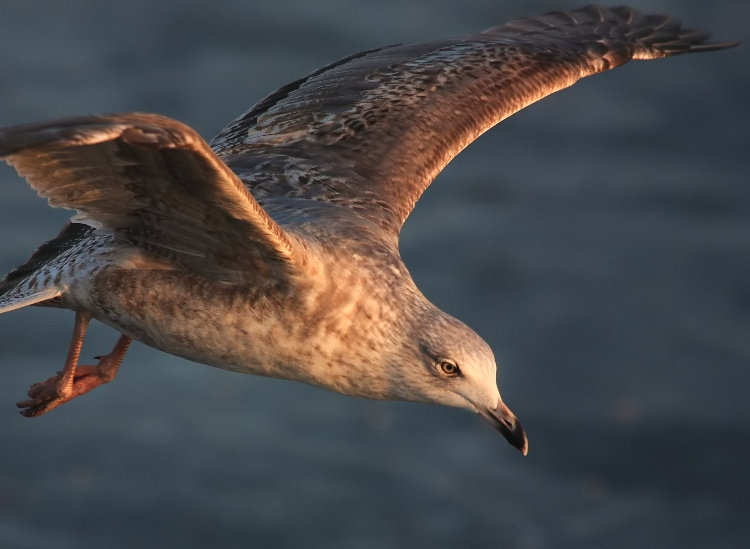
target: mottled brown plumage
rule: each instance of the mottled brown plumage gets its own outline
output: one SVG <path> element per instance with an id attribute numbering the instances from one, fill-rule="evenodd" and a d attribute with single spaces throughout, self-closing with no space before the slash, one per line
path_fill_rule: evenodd
<path id="1" fill-rule="evenodd" d="M 28 416 L 39 415 L 113 378 L 132 337 L 174 355 L 241 372 L 296 380 L 355 396 L 429 402 L 470 409 L 488 419 L 514 445 L 526 453 L 527 437 L 497 391 L 495 359 L 487 344 L 465 325 L 434 307 L 416 288 L 398 253 L 398 232 L 423 191 L 450 160 L 483 132 L 518 110 L 587 76 L 627 62 L 731 46 L 708 41 L 709 34 L 684 29 L 670 17 L 641 15 L 630 8 L 589 8 L 522 19 L 464 38 L 424 44 L 391 46 L 350 56 L 274 92 L 222 131 L 209 147 L 191 128 L 168 118 L 147 114 L 79 117 L 0 130 L 0 154 L 53 206 L 77 210 L 71 224 L 0 282 L 0 313 L 32 304 L 75 309 L 77 325 L 63 373 L 31 388 L 28 400 L 19 404 Z M 109 324 L 122 334 L 114 350 L 95 366 L 77 366 L 80 345 L 90 317 Z"/>

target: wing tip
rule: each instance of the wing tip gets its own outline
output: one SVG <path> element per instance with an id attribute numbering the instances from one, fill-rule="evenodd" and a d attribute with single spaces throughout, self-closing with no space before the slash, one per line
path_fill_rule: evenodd
<path id="1" fill-rule="evenodd" d="M 572 11 L 554 11 L 538 17 L 521 17 L 503 25 L 486 30 L 483 34 L 502 36 L 526 37 L 531 40 L 542 35 L 547 39 L 569 40 L 577 37 L 583 46 L 589 48 L 595 57 L 605 57 L 609 62 L 605 68 L 611 68 L 632 59 L 652 59 L 687 53 L 721 50 L 737 46 L 740 42 L 732 41 L 711 42 L 711 33 L 684 27 L 679 20 L 667 15 L 646 14 L 628 6 L 605 7 L 594 5 L 589 5 Z M 602 47 L 612 50 L 609 54 L 601 52 Z"/>

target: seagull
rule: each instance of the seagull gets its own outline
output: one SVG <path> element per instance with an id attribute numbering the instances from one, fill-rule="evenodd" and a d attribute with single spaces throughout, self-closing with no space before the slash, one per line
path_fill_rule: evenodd
<path id="1" fill-rule="evenodd" d="M 76 117 L 0 129 L 0 155 L 52 206 L 76 211 L 61 232 L 0 281 L 0 313 L 34 305 L 74 310 L 73 336 L 61 372 L 29 389 L 27 400 L 17 403 L 25 417 L 39 416 L 114 379 L 132 340 L 196 362 L 243 373 L 292 380 L 357 397 L 431 403 L 466 409 L 482 416 L 525 456 L 529 443 L 521 424 L 499 395 L 493 351 L 473 330 L 430 303 L 417 288 L 398 252 L 399 231 L 424 190 L 454 156 L 494 125 L 523 108 L 586 77 L 631 61 L 728 48 L 735 44 L 711 42 L 709 33 L 686 29 L 669 16 L 644 15 L 628 7 L 592 7 L 523 18 L 463 38 L 372 49 L 343 58 L 273 92 L 226 127 L 208 144 L 192 128 L 162 115 L 137 113 Z M 92 318 L 113 327 L 120 335 L 111 352 L 90 365 L 79 364 L 82 341 Z"/>

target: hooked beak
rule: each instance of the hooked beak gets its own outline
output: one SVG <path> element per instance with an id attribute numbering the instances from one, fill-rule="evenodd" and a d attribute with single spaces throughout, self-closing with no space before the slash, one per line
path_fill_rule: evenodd
<path id="1" fill-rule="evenodd" d="M 528 440 L 524 431 L 519 421 L 502 400 L 499 399 L 495 409 L 478 410 L 478 413 L 503 435 L 510 444 L 522 452 L 524 456 L 528 454 Z"/>

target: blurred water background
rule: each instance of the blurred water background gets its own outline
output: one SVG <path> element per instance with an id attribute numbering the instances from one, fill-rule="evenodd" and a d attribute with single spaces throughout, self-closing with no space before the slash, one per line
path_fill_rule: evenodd
<path id="1" fill-rule="evenodd" d="M 422 405 L 360 401 L 289 382 L 241 376 L 178 359 L 135 344 L 115 382 L 36 420 L 21 418 L 14 406 L 32 383 L 48 378 L 62 365 L 72 328 L 73 312 L 30 308 L 0 317 L 0 547 L 7 549 L 134 547 L 515 548 L 750 547 L 750 222 L 749 156 L 750 2 L 737 0 L 639 0 L 630 3 L 646 11 L 672 14 L 723 39 L 746 41 L 734 50 L 630 65 L 585 81 L 518 114 L 476 142 L 449 166 L 425 195 L 404 229 L 401 251 L 417 283 L 430 299 L 474 328 L 493 346 L 499 361 L 501 390 L 530 435 L 530 455 L 524 459 L 482 421 L 468 413 Z M 270 91 L 339 57 L 381 45 L 468 34 L 522 15 L 578 5 L 548 1 L 237 1 L 5 2 L 0 19 L 0 126 L 70 115 L 130 111 L 160 112 L 188 123 L 208 138 Z M 0 172 L 0 271 L 8 272 L 57 231 L 70 214 L 51 209 L 5 166 Z M 96 325 L 86 341 L 84 356 L 107 353 L 117 336 L 110 329 Z"/>

